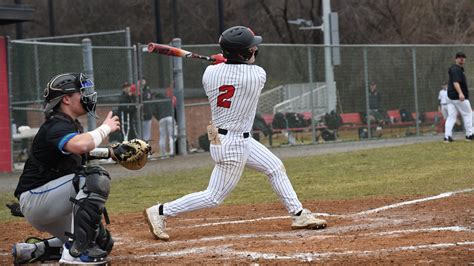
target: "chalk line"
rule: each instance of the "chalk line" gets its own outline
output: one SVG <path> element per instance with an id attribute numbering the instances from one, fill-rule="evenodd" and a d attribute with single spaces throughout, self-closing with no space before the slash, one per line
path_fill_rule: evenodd
<path id="1" fill-rule="evenodd" d="M 474 191 L 474 187 L 466 189 L 450 192 L 441 193 L 441 194 L 429 197 L 413 200 L 398 203 L 380 207 L 373 209 L 352 214 L 342 215 L 333 214 L 325 213 L 313 213 L 317 216 L 332 217 L 348 217 L 361 216 L 379 212 L 404 206 L 432 200 L 444 198 L 452 196 L 456 194 L 464 193 Z M 264 217 L 252 219 L 240 220 L 227 221 L 208 223 L 187 226 L 183 226 L 179 228 L 193 228 L 214 226 L 232 224 L 236 224 L 251 223 L 259 221 L 271 220 L 288 219 L 292 216 L 274 216 L 272 217 Z"/>
<path id="2" fill-rule="evenodd" d="M 325 252 L 319 253 L 315 252 L 307 253 L 295 253 L 282 255 L 278 253 L 266 253 L 250 251 L 237 251 L 230 248 L 232 245 L 211 246 L 190 248 L 177 251 L 167 251 L 162 253 L 127 256 L 112 256 L 112 259 L 138 259 L 164 257 L 176 257 L 188 255 L 204 255 L 206 256 L 219 255 L 218 258 L 222 258 L 224 255 L 228 258 L 233 258 L 237 257 L 250 259 L 253 260 L 259 259 L 272 260 L 294 260 L 311 261 L 317 259 L 327 258 L 335 256 L 342 256 L 363 255 L 367 256 L 376 255 L 383 253 L 391 253 L 403 251 L 414 251 L 422 249 L 441 249 L 454 247 L 469 246 L 474 245 L 474 241 L 466 241 L 464 242 L 442 243 L 421 245 L 405 246 L 372 250 L 350 250 L 338 252 Z"/>

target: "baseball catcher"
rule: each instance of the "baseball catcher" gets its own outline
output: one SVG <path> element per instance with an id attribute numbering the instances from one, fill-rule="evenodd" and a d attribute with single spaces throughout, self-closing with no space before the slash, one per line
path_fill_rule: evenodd
<path id="1" fill-rule="evenodd" d="M 122 165 L 130 169 L 139 169 L 143 166 L 150 151 L 149 145 L 138 140 L 134 140 L 111 146 L 110 148 L 97 148 L 110 133 L 120 130 L 120 125 L 118 117 L 109 112 L 101 126 L 86 133 L 77 118 L 88 113 L 97 118 L 95 113 L 97 97 L 93 82 L 83 73 L 65 73 L 54 76 L 47 85 L 43 95 L 45 103 L 44 109 L 46 120 L 41 126 L 33 141 L 28 158 L 14 194 L 19 200 L 19 207 L 11 204 L 12 214 L 21 215 L 37 230 L 50 233 L 53 237 L 45 239 L 30 237 L 23 242 L 14 244 L 13 249 L 14 264 L 32 263 L 36 261 L 57 260 L 65 264 L 104 264 L 113 247 L 113 238 L 102 221 L 102 216 L 108 221 L 105 208 L 110 189 L 110 175 L 103 167 L 86 165 L 87 161 L 92 158 L 112 158 Z"/>

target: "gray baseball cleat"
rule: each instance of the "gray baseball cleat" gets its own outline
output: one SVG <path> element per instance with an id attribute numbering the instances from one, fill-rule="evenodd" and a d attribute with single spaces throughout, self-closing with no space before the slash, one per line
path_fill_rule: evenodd
<path id="1" fill-rule="evenodd" d="M 169 240 L 169 235 L 164 231 L 166 227 L 166 218 L 164 215 L 160 215 L 159 212 L 159 208 L 160 204 L 156 205 L 151 207 L 144 210 L 143 214 L 144 212 L 145 219 L 148 224 L 150 232 L 153 234 L 156 239 L 164 240 L 165 241 Z"/>
<path id="2" fill-rule="evenodd" d="M 298 216 L 296 215 L 292 216 L 292 223 L 291 228 L 294 229 L 322 229 L 326 227 L 327 226 L 327 222 L 325 220 L 316 218 L 313 213 L 307 209 L 303 209 L 300 215 Z"/>
<path id="3" fill-rule="evenodd" d="M 30 263 L 35 261 L 44 254 L 44 250 L 39 250 L 37 245 L 36 244 L 28 243 L 16 243 L 15 245 L 14 243 L 12 250 L 13 260 L 15 264 L 21 264 Z"/>

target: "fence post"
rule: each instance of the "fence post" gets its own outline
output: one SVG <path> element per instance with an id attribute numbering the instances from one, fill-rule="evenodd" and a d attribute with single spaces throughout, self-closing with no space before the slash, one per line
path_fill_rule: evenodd
<path id="1" fill-rule="evenodd" d="M 41 101 L 43 97 L 43 93 L 41 89 L 40 80 L 38 57 L 38 47 L 35 43 L 34 46 L 34 58 L 35 76 L 36 94 L 36 100 Z M 36 43 L 36 39 L 34 42 Z"/>
<path id="2" fill-rule="evenodd" d="M 371 139 L 371 121 L 369 117 L 370 113 L 369 115 L 370 108 L 369 110 L 369 89 L 368 72 L 368 68 L 367 51 L 367 47 L 364 47 L 363 51 L 364 69 L 365 90 L 366 98 L 366 116 L 368 135 L 368 139 Z"/>
<path id="3" fill-rule="evenodd" d="M 417 85 L 417 78 L 416 59 L 416 48 L 414 47 L 412 48 L 413 76 L 413 80 L 415 105 L 415 109 L 416 115 L 415 119 L 416 127 L 416 135 L 419 136 L 420 134 L 420 127 L 419 123 L 420 119 L 418 100 Z"/>
<path id="4" fill-rule="evenodd" d="M 177 100 L 177 104 L 176 109 L 177 109 L 178 135 L 178 143 L 179 155 L 187 155 L 186 130 L 185 124 L 184 95 L 183 73 L 182 58 L 180 57 L 173 57 L 173 77 L 174 83 L 173 90 Z M 181 38 L 174 38 L 172 41 L 172 46 L 179 48 L 181 48 Z"/>
<path id="5" fill-rule="evenodd" d="M 139 86 L 140 84 L 138 81 L 138 71 L 137 54 L 137 50 L 138 50 L 136 45 L 133 45 L 131 48 L 133 52 L 132 54 L 133 66 L 132 64 L 133 74 L 133 78 L 132 83 L 135 84 L 136 89 L 135 102 L 138 103 L 138 106 L 136 114 L 135 121 L 137 121 L 135 125 L 137 129 L 137 137 L 142 137 L 142 118 L 143 104 L 141 100 L 141 95 Z"/>
<path id="6" fill-rule="evenodd" d="M 87 76 L 87 77 L 93 81 L 94 81 L 93 61 L 92 48 L 92 44 L 90 39 L 88 38 L 82 40 L 83 63 L 84 72 Z M 87 119 L 88 131 L 94 130 L 96 127 L 96 119 L 88 113 Z"/>
<path id="7" fill-rule="evenodd" d="M 127 57 L 128 75 L 128 81 L 131 85 L 133 82 L 133 72 L 132 63 L 133 65 L 132 58 L 132 54 L 131 50 L 128 50 L 127 53 Z M 126 47 L 130 48 L 132 45 L 131 46 L 131 41 L 130 28 L 128 27 L 126 27 L 125 32 L 125 43 Z"/>
<path id="8" fill-rule="evenodd" d="M 310 98 L 311 104 L 310 103 L 311 113 L 311 118 L 312 138 L 312 143 L 316 143 L 316 133 L 314 119 L 315 112 L 314 109 L 314 95 L 313 81 L 314 83 L 313 74 L 313 70 L 312 47 L 308 45 L 307 49 L 308 57 L 308 70 L 310 87 L 310 94 L 311 94 Z"/>
<path id="9" fill-rule="evenodd" d="M 136 46 L 135 54 L 136 54 L 135 58 L 136 58 L 135 62 L 137 78 L 137 94 L 139 106 L 140 114 L 139 120 L 137 121 L 140 121 L 139 130 L 139 135 L 143 140 L 143 119 L 142 121 L 143 116 L 144 108 L 143 98 L 143 94 L 141 89 L 143 73 L 142 58 L 142 46 L 139 42 Z"/>

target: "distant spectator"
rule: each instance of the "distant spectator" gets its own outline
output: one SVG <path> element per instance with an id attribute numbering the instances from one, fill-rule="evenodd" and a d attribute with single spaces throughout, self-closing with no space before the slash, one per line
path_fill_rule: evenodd
<path id="1" fill-rule="evenodd" d="M 382 97 L 381 93 L 377 90 L 377 84 L 373 81 L 370 86 L 369 95 L 369 113 L 368 118 L 369 118 L 371 122 L 373 122 L 381 124 L 385 123 L 385 119 L 384 112 L 382 106 Z"/>
<path id="2" fill-rule="evenodd" d="M 253 137 L 258 141 L 260 141 L 260 131 L 266 138 L 268 135 L 269 141 L 269 145 L 272 146 L 272 139 L 273 131 L 271 125 L 268 125 L 265 120 L 261 114 L 257 112 L 255 115 L 255 117 L 252 129 L 254 131 L 259 131 L 255 133 L 254 132 Z"/>
<path id="3" fill-rule="evenodd" d="M 169 155 L 173 156 L 175 153 L 174 137 L 175 135 L 175 122 L 173 118 L 173 100 L 174 96 L 167 91 L 167 97 L 162 94 L 157 94 L 156 98 L 158 99 L 167 100 L 165 101 L 161 101 L 155 104 L 153 108 L 153 114 L 159 122 L 159 141 L 160 153 L 162 157 Z M 167 144 L 169 148 L 169 153 L 167 153 Z"/>
<path id="4" fill-rule="evenodd" d="M 141 90 L 142 96 L 142 100 L 144 101 L 143 114 L 142 128 L 143 132 L 143 140 L 147 142 L 149 142 L 151 138 L 151 134 L 152 112 L 152 104 L 150 103 L 146 103 L 146 101 L 150 101 L 153 99 L 153 95 L 147 82 L 145 78 L 143 78 L 140 83 Z"/>
<path id="5" fill-rule="evenodd" d="M 439 110 L 442 114 L 442 115 L 445 120 L 448 116 L 448 112 L 447 103 L 448 99 L 447 92 L 447 83 L 445 82 L 441 85 L 441 89 L 440 89 L 438 98 Z"/>
<path id="6" fill-rule="evenodd" d="M 466 76 L 464 72 L 464 67 L 466 56 L 463 52 L 458 52 L 455 56 L 455 63 L 450 67 L 448 72 L 449 76 L 448 88 L 447 92 L 448 96 L 448 117 L 445 124 L 445 135 L 444 142 L 448 143 L 453 141 L 452 136 L 452 131 L 459 113 L 462 117 L 465 130 L 465 140 L 470 141 L 474 140 L 472 121 L 473 118 L 472 113 L 472 108 L 469 99 L 469 93 Z"/>
<path id="7" fill-rule="evenodd" d="M 135 92 L 136 94 L 136 87 L 127 82 L 125 82 L 122 87 L 122 94 L 120 95 L 119 104 L 131 104 L 129 105 L 120 105 L 118 109 L 119 115 L 121 119 L 122 125 L 123 140 L 129 140 L 133 139 L 137 137 L 137 133 L 135 125 L 136 108 L 134 104 L 132 104 L 136 102 Z"/>

